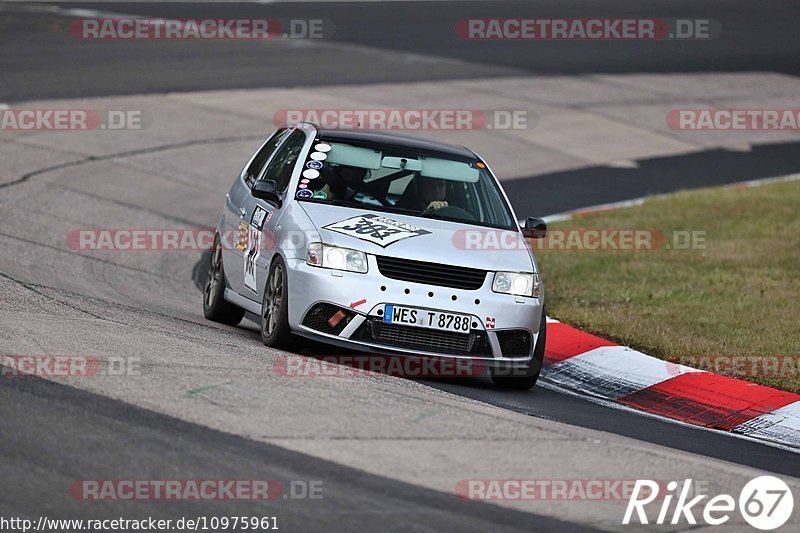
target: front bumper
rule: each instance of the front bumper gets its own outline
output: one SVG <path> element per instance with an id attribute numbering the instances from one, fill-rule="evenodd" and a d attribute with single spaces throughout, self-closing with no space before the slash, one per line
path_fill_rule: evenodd
<path id="1" fill-rule="evenodd" d="M 390 279 L 380 273 L 374 256 L 368 256 L 369 270 L 366 275 L 309 266 L 303 259 L 287 260 L 289 324 L 294 333 L 323 342 L 361 351 L 394 355 L 414 355 L 454 359 L 464 359 L 493 368 L 528 368 L 531 364 L 533 351 L 538 339 L 542 307 L 540 299 L 494 293 L 491 289 L 492 277 L 488 275 L 479 289 L 468 290 Z M 471 315 L 472 327 L 470 335 L 451 333 L 441 334 L 435 330 L 399 325 L 384 325 L 378 314 L 387 303 Z M 527 347 L 521 351 L 518 342 L 512 356 L 508 355 L 509 338 L 516 334 L 523 338 L 527 334 Z M 337 322 L 335 327 L 325 326 L 325 320 L 340 310 L 345 316 L 342 322 Z M 309 313 L 313 308 L 322 320 L 310 320 Z"/>

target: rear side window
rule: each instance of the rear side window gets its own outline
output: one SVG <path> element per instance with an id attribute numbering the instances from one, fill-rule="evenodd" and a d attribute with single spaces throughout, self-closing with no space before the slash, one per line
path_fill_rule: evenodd
<path id="1" fill-rule="evenodd" d="M 261 179 L 264 180 L 274 180 L 277 184 L 277 190 L 282 192 L 287 189 L 292 173 L 294 167 L 305 142 L 306 137 L 304 132 L 299 130 L 295 130 L 286 141 L 272 160 L 265 174 Z"/>
<path id="2" fill-rule="evenodd" d="M 288 134 L 289 130 L 284 129 L 276 131 L 273 135 L 261 148 L 248 166 L 244 175 L 244 180 L 251 189 L 253 184 L 264 168 L 270 157 L 280 143 Z"/>

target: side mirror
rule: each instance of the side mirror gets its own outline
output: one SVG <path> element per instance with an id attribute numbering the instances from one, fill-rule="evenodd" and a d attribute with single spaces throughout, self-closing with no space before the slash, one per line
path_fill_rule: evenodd
<path id="1" fill-rule="evenodd" d="M 525 238 L 535 238 L 537 239 L 545 237 L 547 230 L 547 225 L 545 221 L 537 217 L 528 217 L 525 222 L 522 232 Z"/>
<path id="2" fill-rule="evenodd" d="M 273 180 L 261 180 L 255 182 L 251 191 L 252 195 L 256 198 L 264 200 L 269 203 L 274 205 L 279 209 L 282 205 L 283 199 L 281 193 L 277 192 L 277 183 Z"/>

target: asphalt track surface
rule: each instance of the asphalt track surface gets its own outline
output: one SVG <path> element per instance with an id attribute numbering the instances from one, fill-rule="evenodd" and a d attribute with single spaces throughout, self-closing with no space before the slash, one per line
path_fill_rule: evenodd
<path id="1" fill-rule="evenodd" d="M 269 16 L 331 19 L 336 22 L 335 42 L 354 46 L 321 51 L 283 44 L 265 65 L 260 45 L 243 43 L 208 43 L 203 55 L 182 44 L 138 43 L 134 46 L 87 47 L 51 29 L 51 23 L 63 24 L 64 18 L 21 12 L 3 20 L 6 30 L 0 36 L 1 101 L 191 90 L 446 79 L 525 73 L 554 73 L 769 70 L 797 74 L 800 43 L 796 38 L 797 2 L 753 3 L 732 1 L 719 10 L 689 2 L 672 3 L 669 12 L 637 2 L 598 2 L 589 7 L 565 2 L 540 3 L 535 11 L 528 2 L 453 3 L 427 2 L 410 7 L 402 3 L 345 5 L 269 5 Z M 98 477 L 113 478 L 121 472 L 156 478 L 178 472 L 185 478 L 276 477 L 286 479 L 325 479 L 332 487 L 322 505 L 281 505 L 279 515 L 304 526 L 304 530 L 377 529 L 459 530 L 530 529 L 532 521 L 543 528 L 565 530 L 573 526 L 530 514 L 460 501 L 455 497 L 365 473 L 299 453 L 204 428 L 63 385 L 33 379 L 14 382 L 0 380 L 0 418 L 2 425 L 0 476 L 17 491 L 2 491 L 0 513 L 41 515 L 43 507 L 66 515 L 86 509 L 52 488 L 82 477 L 91 464 Z M 505 184 L 514 197 L 527 197 L 527 203 L 514 205 L 518 211 L 541 215 L 653 193 L 778 175 L 800 170 L 797 146 L 789 143 L 758 146 L 748 153 L 718 151 L 640 161 L 636 169 L 597 168 L 542 175 Z M 487 383 L 425 382 L 432 386 L 536 417 L 599 430 L 785 475 L 800 476 L 798 455 L 750 442 L 609 408 L 539 387 L 524 393 L 500 392 Z M 712 41 L 695 48 L 679 42 L 667 50 L 649 43 L 615 43 L 590 49 L 579 43 L 537 43 L 536 53 L 516 42 L 478 49 L 448 34 L 455 20 L 472 16 L 603 16 L 611 11 L 628 16 L 707 17 L 720 21 L 732 40 Z M 252 4 L 182 6 L 117 4 L 84 5 L 117 12 L 157 16 L 262 16 L 266 7 Z M 408 59 L 403 54 L 443 56 L 471 63 L 447 69 Z M 396 64 L 375 64 L 374 57 L 363 54 L 362 45 L 398 52 Z M 252 511 L 244 504 L 211 504 L 203 514 Z M 196 514 L 196 506 L 163 508 L 164 516 Z M 115 506 L 94 506 L 93 517 L 115 516 Z M 247 327 L 231 332 L 232 341 L 254 337 Z M 178 273 L 201 281 L 201 267 L 192 272 Z M 684 169 L 682 180 L 672 179 L 674 167 Z M 154 516 L 152 506 L 140 509 Z"/>
<path id="2" fill-rule="evenodd" d="M 537 2 L 380 2 L 289 4 L 243 4 L 65 3 L 64 8 L 80 7 L 141 16 L 188 18 L 216 17 L 231 18 L 264 17 L 283 19 L 320 19 L 332 22 L 335 31 L 329 41 L 333 46 L 308 46 L 300 41 L 244 42 L 93 42 L 76 40 L 64 31 L 68 19 L 39 13 L 15 12 L 5 17 L 0 44 L 6 52 L 0 60 L 0 71 L 9 73 L 0 88 L 1 102 L 60 97 L 72 97 L 214 89 L 341 84 L 491 77 L 516 74 L 569 74 L 650 72 L 770 71 L 793 74 L 800 73 L 800 42 L 796 37 L 796 22 L 800 16 L 800 5 L 790 0 L 767 2 L 730 1 L 703 4 L 689 0 L 660 3 L 612 0 L 594 2 L 549 0 Z M 603 42 L 469 42 L 458 37 L 453 30 L 456 20 L 473 17 L 500 17 L 571 18 L 612 16 L 652 18 L 715 19 L 723 29 L 718 38 L 708 40 Z M 452 58 L 452 64 L 425 62 L 424 57 Z M 364 46 L 396 53 L 378 56 L 365 52 Z"/>
<path id="3" fill-rule="evenodd" d="M 161 519 L 203 516 L 278 516 L 278 527 L 301 524 L 303 531 L 361 531 L 393 530 L 440 531 L 455 528 L 460 531 L 516 531 L 528 528 L 533 520 L 542 528 L 581 532 L 584 528 L 547 517 L 470 502 L 450 495 L 382 478 L 282 448 L 256 442 L 191 424 L 71 388 L 37 379 L 0 380 L 0 417 L 3 421 L 0 473 L 7 487 L 24 486 L 27 490 L 5 491 L 0 501 L 0 516 L 40 515 L 48 510 L 79 518 L 86 511 L 84 502 L 71 499 L 64 490 L 52 491 L 48 486 L 68 486 L 90 469 L 101 479 L 135 478 L 174 479 L 177 472 L 183 479 L 273 479 L 280 482 L 282 494 L 291 496 L 290 480 L 322 479 L 326 485 L 323 498 L 312 502 L 288 499 L 271 502 L 204 502 L 201 508 L 194 502 L 174 502 L 154 508 L 152 502 L 125 502 L 125 517 L 150 516 Z M 111 519 L 119 517 L 122 505 L 101 501 L 92 503 L 92 519 Z M 30 487 L 31 471 L 48 472 L 36 480 L 38 486 Z M 73 438 L 81 434 L 92 438 Z"/>

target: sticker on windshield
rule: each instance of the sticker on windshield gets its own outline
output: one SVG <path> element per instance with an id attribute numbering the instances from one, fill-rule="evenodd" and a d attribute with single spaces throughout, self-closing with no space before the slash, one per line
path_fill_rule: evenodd
<path id="1" fill-rule="evenodd" d="M 316 179 L 320 174 L 318 170 L 312 169 L 306 169 L 308 170 L 304 170 L 302 174 L 304 178 L 312 179 Z M 305 182 L 308 183 L 307 179 Z"/>
<path id="2" fill-rule="evenodd" d="M 306 188 L 305 189 L 301 188 L 301 189 L 297 191 L 296 196 L 298 198 L 310 198 L 313 196 L 313 192 Z"/>
<path id="3" fill-rule="evenodd" d="M 314 192 L 313 197 L 313 198 L 318 199 L 326 199 L 327 197 L 327 193 L 326 193 L 322 190 L 321 190 Z"/>
<path id="4" fill-rule="evenodd" d="M 314 170 L 318 170 L 322 168 L 324 164 L 320 161 L 312 160 L 306 163 L 306 167 L 309 169 Z"/>
<path id="5" fill-rule="evenodd" d="M 328 144 L 324 143 L 320 143 L 320 144 L 315 145 L 314 149 L 319 152 L 327 152 L 331 150 L 331 146 Z"/>
<path id="6" fill-rule="evenodd" d="M 365 214 L 330 224 L 323 228 L 347 235 L 376 244 L 385 248 L 394 243 L 407 238 L 429 234 L 431 232 L 412 225 L 374 214 Z"/>
<path id="7" fill-rule="evenodd" d="M 322 161 L 326 159 L 327 157 L 328 156 L 324 153 L 320 152 L 315 152 L 311 153 L 310 158 L 313 160 Z"/>

